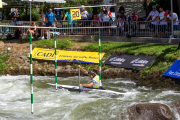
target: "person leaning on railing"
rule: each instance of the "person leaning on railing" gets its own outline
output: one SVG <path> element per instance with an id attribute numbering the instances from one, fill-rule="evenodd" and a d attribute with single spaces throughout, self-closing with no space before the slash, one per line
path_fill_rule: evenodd
<path id="1" fill-rule="evenodd" d="M 165 37 L 166 26 L 167 24 L 166 19 L 167 21 L 167 15 L 168 15 L 166 11 L 163 10 L 163 7 L 159 7 L 159 9 L 160 13 L 158 17 L 159 21 L 158 19 L 159 24 L 158 29 L 160 37 L 161 37 L 162 31 L 164 34 L 163 38 L 164 37 Z"/>
<path id="2" fill-rule="evenodd" d="M 151 16 L 152 20 L 150 20 L 150 23 L 148 27 L 148 30 L 151 31 L 151 30 L 155 33 L 158 20 L 159 12 L 157 10 L 155 5 L 153 5 L 152 8 L 153 9 L 149 14 L 145 21 L 146 22 Z M 157 37 L 157 32 L 156 35 Z"/>
<path id="3" fill-rule="evenodd" d="M 124 27 L 123 16 L 119 17 L 119 18 L 117 22 L 118 35 L 120 35 L 121 32 L 124 32 Z"/>
<path id="4" fill-rule="evenodd" d="M 101 16 L 103 27 L 109 26 L 108 27 L 110 26 L 110 19 L 111 15 L 109 14 L 107 10 L 106 10 L 102 12 Z M 104 27 L 106 37 L 107 35 L 107 29 L 110 37 L 110 28 L 105 28 Z"/>
<path id="5" fill-rule="evenodd" d="M 139 20 L 140 22 L 139 17 L 136 13 L 135 15 L 135 12 L 132 12 L 132 17 L 135 22 L 136 26 L 136 32 L 137 32 L 139 27 L 138 26 L 139 23 L 138 22 Z"/>
<path id="6" fill-rule="evenodd" d="M 67 12 L 66 13 L 63 19 L 63 21 L 65 21 L 67 17 L 68 27 L 75 27 L 75 23 L 74 20 L 72 20 L 70 11 L 71 9 Z M 73 28 L 71 31 L 72 33 L 70 34 L 75 34 L 73 32 Z"/>
<path id="7" fill-rule="evenodd" d="M 179 26 L 178 14 L 177 16 L 177 14 L 173 12 L 173 18 L 171 14 L 171 11 L 168 10 L 167 13 L 168 13 L 167 18 L 168 21 L 171 21 L 171 19 L 173 19 L 173 26 L 175 27 L 173 27 L 175 31 L 178 30 Z M 174 36 L 177 37 L 179 38 L 179 36 Z M 172 22 L 170 22 L 170 23 L 171 23 Z"/>
<path id="8" fill-rule="evenodd" d="M 88 13 L 83 6 L 85 5 L 82 5 L 81 19 L 81 27 L 86 27 L 87 17 Z M 86 36 L 86 28 L 82 28 L 81 30 L 81 34 L 85 34 Z"/>
<path id="9" fill-rule="evenodd" d="M 92 13 L 90 12 L 90 8 L 87 8 L 87 13 L 88 11 L 87 17 L 88 22 L 87 20 L 86 25 L 88 27 L 90 27 L 92 19 Z M 91 32 L 91 28 L 86 30 L 89 32 L 87 33 Z"/>
<path id="10" fill-rule="evenodd" d="M 132 12 L 129 13 L 128 21 L 130 30 L 129 30 L 127 35 L 132 35 L 133 31 L 135 30 L 135 26 L 132 16 Z"/>

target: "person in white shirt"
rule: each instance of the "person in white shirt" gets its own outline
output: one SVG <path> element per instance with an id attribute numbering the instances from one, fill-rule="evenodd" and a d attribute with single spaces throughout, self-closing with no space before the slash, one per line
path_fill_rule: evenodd
<path id="1" fill-rule="evenodd" d="M 108 26 L 109 27 L 110 25 L 110 19 L 111 15 L 109 14 L 107 10 L 106 10 L 102 12 L 101 16 L 102 22 L 102 26 L 104 27 Z M 107 29 L 110 37 L 110 28 L 106 28 L 103 30 L 105 30 L 105 34 L 107 37 Z"/>
<path id="2" fill-rule="evenodd" d="M 118 31 L 118 35 L 119 35 L 121 34 L 119 33 L 124 31 L 124 25 L 123 18 L 121 17 L 119 17 L 117 24 Z"/>
<path id="3" fill-rule="evenodd" d="M 160 7 L 159 6 L 160 15 L 159 13 L 158 20 L 159 24 L 158 29 L 160 37 L 161 37 L 161 32 L 164 32 L 164 38 L 165 36 L 166 27 L 167 23 L 166 21 L 167 19 L 167 12 L 162 9 L 164 8 Z"/>
<path id="4" fill-rule="evenodd" d="M 178 15 L 177 14 L 173 12 L 173 24 L 175 32 L 177 29 L 178 31 L 179 24 Z M 167 11 L 168 13 L 167 19 L 171 21 L 172 17 L 171 15 L 171 11 Z M 177 37 L 176 35 L 175 37 Z M 179 36 L 178 37 L 179 39 Z"/>
<path id="5" fill-rule="evenodd" d="M 88 13 L 83 6 L 85 5 L 82 5 L 81 19 L 81 27 L 86 27 L 87 17 L 88 17 Z M 86 36 L 86 28 L 82 28 L 81 30 L 81 34 L 83 34 L 83 32 Z"/>
<path id="6" fill-rule="evenodd" d="M 146 22 L 151 16 L 152 20 L 150 20 L 150 25 L 149 23 L 148 30 L 154 31 L 153 32 L 155 33 L 157 27 L 159 12 L 157 10 L 155 5 L 153 5 L 152 8 L 153 9 L 149 14 L 145 21 Z M 157 33 L 156 32 L 156 34 L 157 34 Z"/>

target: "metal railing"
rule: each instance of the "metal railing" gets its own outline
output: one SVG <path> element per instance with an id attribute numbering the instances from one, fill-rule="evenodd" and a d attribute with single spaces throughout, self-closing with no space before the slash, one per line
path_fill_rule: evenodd
<path id="1" fill-rule="evenodd" d="M 104 36 L 130 36 L 145 37 L 164 38 L 169 38 L 169 37 L 171 34 L 171 22 L 169 22 L 169 21 L 163 24 L 164 23 L 151 24 L 151 22 L 149 22 L 139 21 L 130 23 L 127 21 L 118 21 L 116 24 L 114 21 L 102 22 L 91 20 L 77 20 L 75 21 L 58 21 L 54 23 L 54 26 L 58 28 L 56 29 L 48 29 L 51 31 L 58 32 L 62 35 L 98 35 L 98 32 L 101 31 L 101 35 Z M 3 25 L 8 25 L 13 21 L 1 21 L 0 24 Z M 31 22 L 27 21 L 22 21 L 22 26 L 29 26 Z M 10 27 L 7 32 L 12 34 L 15 32 L 16 28 L 12 28 Z M 176 25 L 174 25 L 174 30 L 180 30 L 179 23 L 178 21 Z M 39 21 L 32 21 L 36 23 L 36 26 L 40 26 L 41 22 Z M 0 30 L 1 35 L 5 29 L 6 31 L 5 27 L 1 27 Z M 27 27 L 25 28 L 23 28 L 23 32 L 25 35 L 28 29 Z M 117 28 L 113 27 L 111 26 L 117 26 Z M 122 27 L 118 25 L 123 25 L 123 27 Z M 178 37 L 180 36 L 176 36 L 174 37 Z"/>

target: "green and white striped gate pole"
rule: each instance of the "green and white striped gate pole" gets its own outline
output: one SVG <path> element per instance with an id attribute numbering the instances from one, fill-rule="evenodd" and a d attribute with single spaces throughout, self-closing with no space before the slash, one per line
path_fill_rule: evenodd
<path id="1" fill-rule="evenodd" d="M 33 106 L 33 72 L 32 59 L 32 37 L 30 33 L 30 74 L 31 88 L 31 113 L 33 114 L 34 111 Z"/>
<path id="2" fill-rule="evenodd" d="M 56 45 L 56 33 L 54 34 L 54 38 L 55 50 L 55 77 L 56 87 L 56 91 L 57 89 L 57 58 Z"/>
<path id="3" fill-rule="evenodd" d="M 99 74 L 100 86 L 102 86 L 101 79 L 101 43 L 100 30 L 99 31 Z"/>

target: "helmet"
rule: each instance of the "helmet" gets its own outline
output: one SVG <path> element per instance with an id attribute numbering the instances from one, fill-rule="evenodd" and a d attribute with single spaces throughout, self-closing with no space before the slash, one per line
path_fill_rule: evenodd
<path id="1" fill-rule="evenodd" d="M 135 12 L 132 12 L 132 14 L 135 14 Z"/>
<path id="2" fill-rule="evenodd" d="M 93 71 L 88 71 L 88 75 L 92 75 L 95 74 Z"/>

